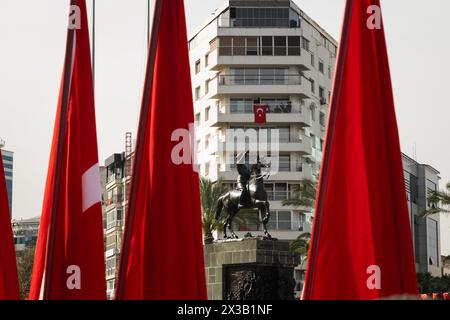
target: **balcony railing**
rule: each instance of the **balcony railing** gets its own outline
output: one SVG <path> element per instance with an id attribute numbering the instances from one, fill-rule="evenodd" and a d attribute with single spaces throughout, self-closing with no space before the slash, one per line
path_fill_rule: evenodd
<path id="1" fill-rule="evenodd" d="M 247 85 L 302 85 L 301 75 L 238 75 L 219 75 L 218 79 L 219 85 L 224 86 Z"/>
<path id="2" fill-rule="evenodd" d="M 288 114 L 297 113 L 295 114 L 301 113 L 301 108 L 297 108 L 290 102 L 269 104 L 262 102 L 259 104 L 268 106 L 267 113 L 280 114 Z M 240 105 L 232 104 L 223 104 L 220 106 L 229 109 L 231 114 L 253 114 L 254 110 L 254 104 L 238 104 Z"/>
<path id="3" fill-rule="evenodd" d="M 219 56 L 281 56 L 301 56 L 301 46 L 259 46 L 261 45 L 253 46 L 248 46 L 219 46 L 218 48 Z"/>
<path id="4" fill-rule="evenodd" d="M 287 18 L 225 18 L 219 17 L 218 22 L 218 26 L 222 28 L 284 28 L 299 28 L 300 24 L 298 20 Z"/>

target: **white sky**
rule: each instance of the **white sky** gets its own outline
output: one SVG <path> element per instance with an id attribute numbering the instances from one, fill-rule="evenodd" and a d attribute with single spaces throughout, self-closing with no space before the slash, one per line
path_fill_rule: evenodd
<path id="1" fill-rule="evenodd" d="M 0 136 L 7 141 L 7 148 L 15 151 L 13 217 L 17 219 L 36 216 L 40 214 L 64 54 L 67 19 L 68 0 L 0 0 Z M 442 188 L 450 179 L 450 151 L 447 133 L 450 116 L 450 91 L 448 78 L 450 74 L 450 28 L 447 24 L 450 0 L 382 0 L 383 9 L 400 134 L 403 151 L 412 157 L 415 145 L 418 161 L 432 165 L 442 173 Z M 96 85 L 96 108 L 100 158 L 101 162 L 112 153 L 124 151 L 125 131 L 136 131 L 145 68 L 146 46 L 146 0 L 97 0 Z M 340 30 L 345 0 L 294 0 L 300 7 L 339 41 Z M 223 0 L 185 0 L 189 33 L 205 21 L 214 9 L 224 4 Z M 450 254 L 450 217 L 442 222 L 443 254 Z M 87 0 L 89 7 L 92 0 Z"/>

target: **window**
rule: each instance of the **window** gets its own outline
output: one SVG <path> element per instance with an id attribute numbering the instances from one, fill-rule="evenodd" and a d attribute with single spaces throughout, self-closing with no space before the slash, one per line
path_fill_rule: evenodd
<path id="1" fill-rule="evenodd" d="M 310 134 L 311 138 L 312 146 L 312 148 L 316 149 L 317 146 L 316 141 L 316 136 L 314 134 Z"/>
<path id="2" fill-rule="evenodd" d="M 200 98 L 200 91 L 201 89 L 199 85 L 195 90 L 195 100 L 199 100 Z"/>
<path id="3" fill-rule="evenodd" d="M 250 56 L 254 56 L 258 55 L 258 38 L 256 37 L 248 37 L 246 40 L 246 55 Z"/>
<path id="4" fill-rule="evenodd" d="M 290 155 L 280 155 L 279 158 L 279 171 L 282 172 L 289 172 L 291 171 L 290 166 Z"/>
<path id="5" fill-rule="evenodd" d="M 311 64 L 314 68 L 315 64 L 315 58 L 314 54 L 311 53 Z"/>
<path id="6" fill-rule="evenodd" d="M 427 232 L 428 256 L 429 264 L 436 267 L 440 265 L 439 261 L 440 257 L 438 247 L 438 222 L 432 219 L 427 219 Z"/>
<path id="7" fill-rule="evenodd" d="M 287 184 L 285 183 L 278 183 L 276 184 L 275 185 L 275 201 L 282 201 L 287 199 Z"/>
<path id="8" fill-rule="evenodd" d="M 205 122 L 208 121 L 209 121 L 210 115 L 210 107 L 207 107 L 205 110 Z"/>
<path id="9" fill-rule="evenodd" d="M 262 55 L 265 56 L 272 56 L 273 54 L 273 37 L 262 37 Z"/>
<path id="10" fill-rule="evenodd" d="M 320 139 L 320 151 L 323 152 L 324 150 L 324 140 L 322 139 Z"/>
<path id="11" fill-rule="evenodd" d="M 310 41 L 303 37 L 302 38 L 302 48 L 307 51 L 309 52 L 310 50 Z"/>
<path id="12" fill-rule="evenodd" d="M 319 72 L 323 74 L 324 74 L 324 62 L 320 60 L 319 61 Z"/>
<path id="13" fill-rule="evenodd" d="M 205 176 L 209 176 L 210 172 L 210 164 L 208 161 L 205 165 Z"/>
<path id="14" fill-rule="evenodd" d="M 323 87 L 319 86 L 319 95 L 320 99 L 325 99 L 325 89 Z"/>
<path id="15" fill-rule="evenodd" d="M 198 114 L 195 114 L 195 126 L 198 126 L 200 123 L 200 113 L 196 113 Z"/>
<path id="16" fill-rule="evenodd" d="M 288 55 L 291 56 L 299 56 L 301 55 L 300 44 L 300 37 L 289 36 L 288 39 Z"/>
<path id="17" fill-rule="evenodd" d="M 233 55 L 236 56 L 245 56 L 245 46 L 246 38 L 244 37 L 233 37 Z"/>
<path id="18" fill-rule="evenodd" d="M 219 55 L 224 56 L 231 56 L 232 54 L 232 37 L 221 37 L 219 41 L 220 41 L 219 46 L 220 44 L 219 51 Z"/>
<path id="19" fill-rule="evenodd" d="M 201 68 L 201 63 L 199 59 L 195 64 L 195 74 L 198 74 L 200 72 Z"/>
<path id="20" fill-rule="evenodd" d="M 326 116 L 324 112 L 320 112 L 320 116 L 319 121 L 321 126 L 324 127 L 325 127 L 326 123 Z"/>
<path id="21" fill-rule="evenodd" d="M 210 81 L 209 79 L 205 81 L 205 95 L 209 93 L 209 87 Z"/>
<path id="22" fill-rule="evenodd" d="M 332 77 L 332 71 L 331 66 L 328 66 L 328 78 L 331 79 Z"/>
<path id="23" fill-rule="evenodd" d="M 317 108 L 315 104 L 313 102 L 310 106 L 311 118 L 312 121 L 315 121 L 316 119 L 316 108 Z"/>
<path id="24" fill-rule="evenodd" d="M 205 67 L 208 67 L 209 63 L 209 53 L 205 55 Z"/>
<path id="25" fill-rule="evenodd" d="M 274 36 L 274 43 L 275 49 L 274 47 L 275 56 L 286 56 L 286 37 L 280 37 L 276 36 L 275 38 Z"/>
<path id="26" fill-rule="evenodd" d="M 315 93 L 315 81 L 312 79 L 310 79 L 311 85 L 311 89 L 312 93 Z"/>
<path id="27" fill-rule="evenodd" d="M 207 136 L 206 134 L 205 141 L 205 149 L 206 151 L 209 147 L 210 140 L 211 136 L 209 133 Z"/>
<path id="28" fill-rule="evenodd" d="M 291 211 L 278 211 L 278 230 L 291 230 L 292 228 L 291 220 L 292 221 Z"/>

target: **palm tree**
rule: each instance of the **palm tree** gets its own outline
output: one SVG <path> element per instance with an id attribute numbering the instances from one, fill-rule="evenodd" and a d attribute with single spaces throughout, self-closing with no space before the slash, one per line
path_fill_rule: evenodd
<path id="1" fill-rule="evenodd" d="M 314 181 L 309 179 L 305 179 L 301 181 L 299 186 L 292 186 L 292 192 L 291 196 L 287 199 L 283 201 L 283 206 L 289 206 L 300 207 L 313 208 L 315 204 L 316 195 L 317 191 L 317 183 Z"/>
<path id="2" fill-rule="evenodd" d="M 213 234 L 214 231 L 223 232 L 223 223 L 215 219 L 216 204 L 221 196 L 226 190 L 226 189 L 222 181 L 220 180 L 215 183 L 208 179 L 201 176 L 200 183 L 201 202 L 202 216 L 202 225 L 204 241 L 205 244 L 209 244 L 213 242 L 214 239 Z"/>
<path id="3" fill-rule="evenodd" d="M 300 255 L 302 264 L 307 259 L 309 248 L 311 238 L 311 234 L 309 233 L 303 233 L 295 240 L 291 243 L 290 247 L 290 251 L 294 253 L 298 253 Z"/>
<path id="4" fill-rule="evenodd" d="M 450 213 L 450 183 L 448 183 L 445 191 L 434 191 L 430 192 L 428 196 L 428 200 L 430 207 L 430 209 L 429 209 L 423 213 L 424 217 L 435 214 L 442 213 L 446 213 L 446 214 Z"/>
<path id="5" fill-rule="evenodd" d="M 283 201 L 283 206 L 290 206 L 307 208 L 311 210 L 315 205 L 316 196 L 317 192 L 317 183 L 314 181 L 309 179 L 305 179 L 301 181 L 299 186 L 292 187 L 292 192 L 291 196 L 287 199 Z M 290 252 L 295 252 L 300 254 L 302 264 L 307 258 L 311 237 L 311 233 L 301 233 L 298 238 L 291 243 L 290 248 Z"/>

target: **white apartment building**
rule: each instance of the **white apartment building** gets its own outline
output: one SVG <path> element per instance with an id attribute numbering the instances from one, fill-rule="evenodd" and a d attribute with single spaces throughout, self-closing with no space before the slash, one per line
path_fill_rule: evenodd
<path id="1" fill-rule="evenodd" d="M 194 101 L 196 134 L 201 174 L 214 181 L 221 179 L 233 187 L 237 177 L 236 169 L 230 161 L 236 153 L 225 149 L 227 129 L 279 129 L 279 172 L 268 179 L 266 183 L 272 214 L 269 228 L 272 235 L 281 240 L 292 240 L 298 237 L 300 232 L 309 232 L 311 228 L 311 210 L 283 206 L 281 202 L 290 196 L 292 186 L 299 184 L 302 179 L 315 179 L 320 167 L 332 80 L 336 58 L 337 42 L 291 0 L 228 0 L 226 5 L 216 11 L 189 39 L 189 44 Z M 256 103 L 268 106 L 267 123 L 263 125 L 255 123 L 253 107 Z M 256 235 L 257 224 L 241 226 L 238 235 L 242 236 L 251 230 Z"/>

